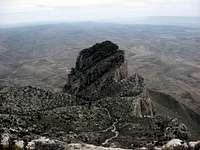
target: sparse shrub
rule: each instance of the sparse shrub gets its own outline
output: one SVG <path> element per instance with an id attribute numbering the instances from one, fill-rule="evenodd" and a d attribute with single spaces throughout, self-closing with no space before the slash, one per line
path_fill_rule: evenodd
<path id="1" fill-rule="evenodd" d="M 35 145 L 35 149 L 38 150 L 64 150 L 64 147 L 63 146 L 58 144 L 59 143 L 48 143 L 36 142 Z"/>
<path id="2" fill-rule="evenodd" d="M 165 147 L 161 149 L 163 150 L 189 150 L 188 147 L 187 147 L 183 145 L 178 145 L 177 146 L 169 147 Z"/>
<path id="3" fill-rule="evenodd" d="M 15 145 L 13 145 L 10 149 L 9 145 L 2 145 L 2 150 L 23 150 L 23 149 Z"/>
<path id="4" fill-rule="evenodd" d="M 199 142 L 195 145 L 194 150 L 200 150 L 200 142 Z"/>
<path id="5" fill-rule="evenodd" d="M 154 145 L 152 144 L 148 144 L 147 146 L 148 150 L 155 150 Z"/>
<path id="6" fill-rule="evenodd" d="M 163 147 L 162 150 L 170 150 L 170 148 L 168 147 Z"/>

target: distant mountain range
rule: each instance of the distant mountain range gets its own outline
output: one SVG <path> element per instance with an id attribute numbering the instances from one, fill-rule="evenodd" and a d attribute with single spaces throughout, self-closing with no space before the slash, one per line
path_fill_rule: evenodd
<path id="1" fill-rule="evenodd" d="M 169 17 L 163 16 L 159 16 L 157 17 L 147 17 L 142 20 L 141 19 L 141 24 L 163 25 L 170 25 L 183 26 L 200 27 L 200 17 Z M 138 23 L 140 23 L 139 20 Z"/>
<path id="2" fill-rule="evenodd" d="M 177 26 L 194 27 L 200 27 L 200 16 L 196 17 L 191 17 L 185 16 L 187 17 L 175 16 L 150 16 L 148 17 L 144 17 L 128 18 L 129 17 L 118 18 L 112 19 L 108 21 L 103 20 L 103 22 L 117 23 L 126 24 L 137 24 L 154 25 L 166 25 Z"/>
<path id="3" fill-rule="evenodd" d="M 130 24 L 135 25 L 133 24 L 144 25 L 158 25 L 177 26 L 193 27 L 197 28 L 200 27 L 200 16 L 157 16 L 139 17 L 125 17 L 125 16 L 122 18 L 118 17 L 107 20 L 103 20 L 89 21 L 91 20 L 80 22 L 66 22 L 68 21 L 58 22 L 46 21 L 42 22 L 26 23 L 11 24 L 1 25 L 1 22 L 0 24 L 0 28 L 16 27 L 25 26 L 46 25 L 52 24 L 67 23 L 73 23 L 71 24 L 78 23 L 95 23 L 100 24 L 104 23 L 115 24 Z"/>

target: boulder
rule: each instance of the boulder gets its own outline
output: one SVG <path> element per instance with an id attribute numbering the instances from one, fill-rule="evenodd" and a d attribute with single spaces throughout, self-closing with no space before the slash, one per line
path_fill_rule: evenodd
<path id="1" fill-rule="evenodd" d="M 108 148 L 100 146 L 97 146 L 89 144 L 72 143 L 73 144 L 67 144 L 65 150 L 127 150 L 129 149 L 115 148 Z"/>
<path id="2" fill-rule="evenodd" d="M 173 139 L 169 141 L 168 141 L 166 145 L 163 146 L 163 150 L 167 149 L 174 150 L 180 150 L 178 149 L 183 150 L 189 150 L 189 148 L 187 144 L 188 143 L 186 143 L 183 141 L 179 139 Z"/>
<path id="3" fill-rule="evenodd" d="M 26 148 L 30 150 L 64 150 L 64 147 L 62 143 L 58 141 L 49 139 L 50 138 L 43 137 L 38 138 L 40 139 L 35 139 L 29 142 Z"/>

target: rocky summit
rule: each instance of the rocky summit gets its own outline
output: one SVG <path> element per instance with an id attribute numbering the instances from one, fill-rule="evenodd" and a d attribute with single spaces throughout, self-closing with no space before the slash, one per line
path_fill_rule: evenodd
<path id="1" fill-rule="evenodd" d="M 140 75 L 136 74 L 128 76 L 127 63 L 125 59 L 124 52 L 115 44 L 109 41 L 104 41 L 81 51 L 77 59 L 75 67 L 71 69 L 71 71 L 68 76 L 67 82 L 62 92 L 54 92 L 30 86 L 22 87 L 2 87 L 0 90 L 0 126 L 1 140 L 0 149 L 17 147 L 23 149 L 46 150 L 83 149 L 108 149 L 104 147 L 116 147 L 126 149 L 161 148 L 171 140 L 187 142 L 190 134 L 186 126 L 175 118 L 168 116 L 163 116 L 156 113 L 156 109 L 153 105 L 152 100 L 149 95 L 149 91 L 145 86 L 144 80 Z"/>
<path id="2" fill-rule="evenodd" d="M 68 81 L 65 87 L 65 91 L 69 92 L 78 96 L 80 96 L 86 98 L 90 100 L 105 97 L 103 90 L 108 89 L 108 85 L 113 81 L 121 81 L 122 79 L 126 79 L 128 75 L 127 68 L 127 64 L 125 60 L 124 51 L 118 49 L 120 48 L 115 44 L 109 41 L 105 41 L 105 42 L 95 44 L 95 45 L 87 49 L 82 50 L 79 55 L 77 59 L 75 68 L 72 68 L 70 73 L 68 76 Z"/>

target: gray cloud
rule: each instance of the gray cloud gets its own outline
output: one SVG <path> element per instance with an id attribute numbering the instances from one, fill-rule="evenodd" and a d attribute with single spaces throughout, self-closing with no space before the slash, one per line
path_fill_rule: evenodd
<path id="1" fill-rule="evenodd" d="M 118 18 L 131 18 L 143 16 L 200 16 L 200 0 L 83 0 L 55 0 L 57 1 L 49 0 L 0 0 L 0 17 L 1 21 L 0 24 L 12 24 L 32 22 L 49 21 L 85 21 L 114 20 Z"/>

